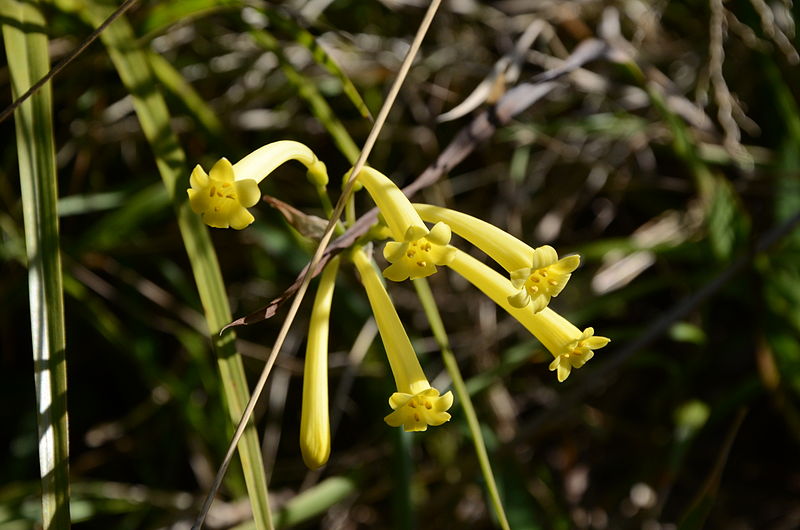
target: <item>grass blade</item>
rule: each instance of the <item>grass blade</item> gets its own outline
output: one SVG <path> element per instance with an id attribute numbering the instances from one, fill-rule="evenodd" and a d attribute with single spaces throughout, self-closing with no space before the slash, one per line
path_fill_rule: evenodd
<path id="1" fill-rule="evenodd" d="M 463 378 L 459 369 L 438 309 L 428 282 L 425 278 L 412 280 L 436 341 L 440 348 L 446 368 L 453 381 L 453 386 L 465 415 L 481 470 L 485 481 L 491 505 L 494 509 L 500 527 L 506 530 L 510 529 L 509 524 L 492 469 L 479 421 Z"/>
<path id="2" fill-rule="evenodd" d="M 204 310 L 210 336 L 217 358 L 230 416 L 237 422 L 250 396 L 241 359 L 234 346 L 235 336 L 230 334 L 221 337 L 218 333 L 222 326 L 232 319 L 219 266 L 207 229 L 190 209 L 183 190 L 188 172 L 185 155 L 170 127 L 168 110 L 162 96 L 156 89 L 156 84 L 150 69 L 148 54 L 137 45 L 133 30 L 125 18 L 121 17 L 104 32 L 101 37 L 123 82 L 133 96 L 135 109 L 144 133 L 154 152 L 158 169 L 177 214 L 179 226 L 190 261 Z M 250 421 L 238 447 L 257 528 L 264 529 L 272 527 L 265 476 L 258 437 L 254 425 Z M 107 7 L 87 2 L 79 15 L 94 26 L 98 26 L 111 13 Z"/>
<path id="3" fill-rule="evenodd" d="M 256 43 L 275 54 L 287 79 L 297 90 L 298 95 L 307 102 L 311 111 L 327 130 L 342 154 L 346 157 L 351 164 L 355 163 L 359 153 L 359 149 L 346 129 L 317 88 L 314 82 L 296 70 L 284 53 L 279 42 L 270 34 L 262 30 L 251 30 L 250 35 Z"/>
<path id="4" fill-rule="evenodd" d="M 293 40 L 310 51 L 315 62 L 324 68 L 341 82 L 343 92 L 363 117 L 372 121 L 371 113 L 354 84 L 332 57 L 321 47 L 314 36 L 308 31 L 299 26 L 294 20 L 282 17 L 273 9 L 267 9 L 262 12 L 268 17 L 269 21 L 282 31 L 286 32 Z"/>
<path id="5" fill-rule="evenodd" d="M 52 119 L 52 94 L 50 84 L 45 86 L 16 108 L 15 120 L 28 266 L 30 313 L 39 438 L 39 456 L 42 490 L 42 518 L 44 529 L 64 529 L 70 527 L 67 398 L 64 315 L 57 207 L 57 184 Z M 45 20 L 35 3 L 2 0 L 0 7 L 4 22 L 3 34 L 11 77 L 13 97 L 17 99 L 49 71 L 48 43 Z"/>

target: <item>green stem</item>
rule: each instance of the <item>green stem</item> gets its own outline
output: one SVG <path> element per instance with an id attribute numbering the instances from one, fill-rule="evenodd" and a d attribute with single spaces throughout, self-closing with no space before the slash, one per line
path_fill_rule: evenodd
<path id="1" fill-rule="evenodd" d="M 394 462 L 393 485 L 394 489 L 393 502 L 393 529 L 398 530 L 411 530 L 415 527 L 414 522 L 414 509 L 411 497 L 412 461 L 411 457 L 412 441 L 412 435 L 400 428 L 393 429 Z"/>
<path id="2" fill-rule="evenodd" d="M 453 388 L 464 412 L 472 436 L 476 454 L 488 491 L 491 503 L 495 510 L 500 526 L 505 530 L 511 530 L 500 497 L 476 413 L 453 352 L 449 344 L 449 340 L 434 298 L 426 278 L 412 280 L 436 340 L 441 350 L 444 363 L 453 382 Z"/>
<path id="3" fill-rule="evenodd" d="M 354 225 L 356 221 L 356 215 L 354 199 L 354 194 L 351 194 L 347 202 L 346 207 L 346 214 L 345 212 L 346 220 L 346 226 L 350 227 Z"/>
<path id="4" fill-rule="evenodd" d="M 316 190 L 326 218 L 330 219 L 330 218 L 333 213 L 333 208 L 332 203 L 325 187 L 323 186 L 317 186 Z"/>

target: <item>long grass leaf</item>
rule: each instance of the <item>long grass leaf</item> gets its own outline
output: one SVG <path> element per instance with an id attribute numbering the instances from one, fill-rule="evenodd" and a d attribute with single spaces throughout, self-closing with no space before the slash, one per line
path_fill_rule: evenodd
<path id="1" fill-rule="evenodd" d="M 15 121 L 28 267 L 30 313 L 39 438 L 39 457 L 42 488 L 42 521 L 45 529 L 65 529 L 70 527 L 69 504 L 67 390 L 64 315 L 57 207 L 57 186 L 52 117 L 52 94 L 50 85 L 45 83 L 44 87 L 15 110 Z M 48 43 L 45 20 L 35 3 L 3 0 L 0 4 L 3 21 L 3 35 L 11 77 L 12 95 L 16 99 L 49 72 Z"/>
<path id="2" fill-rule="evenodd" d="M 311 33 L 301 27 L 293 20 L 282 16 L 274 9 L 268 9 L 263 12 L 272 24 L 288 34 L 292 40 L 305 47 L 310 51 L 315 62 L 327 70 L 342 83 L 342 90 L 363 117 L 372 120 L 370 111 L 357 89 L 347 75 L 330 55 L 320 45 Z"/>
<path id="3" fill-rule="evenodd" d="M 314 82 L 296 70 L 283 52 L 279 43 L 271 34 L 261 30 L 251 30 L 250 34 L 254 41 L 266 49 L 273 52 L 277 57 L 286 78 L 297 90 L 297 94 L 307 102 L 311 111 L 327 130 L 333 139 L 340 151 L 352 165 L 359 155 L 359 149 L 346 129 L 317 88 Z"/>
<path id="4" fill-rule="evenodd" d="M 190 209 L 183 191 L 188 173 L 185 155 L 170 127 L 168 110 L 151 73 L 147 53 L 137 45 L 133 30 L 125 18 L 120 18 L 103 33 L 101 37 L 122 80 L 133 97 L 135 109 L 143 131 L 154 152 L 158 169 L 177 213 L 179 226 L 190 261 L 204 310 L 211 340 L 216 353 L 230 415 L 235 421 L 240 417 L 249 398 L 249 394 L 242 361 L 234 346 L 235 335 L 227 334 L 222 338 L 218 333 L 222 326 L 231 320 L 231 316 L 219 266 L 207 229 Z M 256 523 L 259 529 L 272 527 L 265 477 L 257 433 L 251 421 L 238 447 Z M 86 21 L 96 27 L 111 13 L 107 7 L 87 2 L 80 14 Z"/>
<path id="5" fill-rule="evenodd" d="M 203 99 L 192 86 L 170 62 L 156 52 L 149 52 L 148 56 L 153 73 L 164 88 L 180 100 L 209 136 L 216 143 L 225 143 L 225 136 L 222 124 L 213 110 Z"/>

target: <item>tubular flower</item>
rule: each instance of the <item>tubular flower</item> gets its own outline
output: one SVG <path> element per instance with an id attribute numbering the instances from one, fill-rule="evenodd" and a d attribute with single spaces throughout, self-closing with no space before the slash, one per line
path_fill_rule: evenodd
<path id="1" fill-rule="evenodd" d="M 594 336 L 594 330 L 590 327 L 582 331 L 550 308 L 535 312 L 530 305 L 523 308 L 515 307 L 509 300 L 509 294 L 516 289 L 509 280 L 464 252 L 457 251 L 449 266 L 488 296 L 522 324 L 547 348 L 554 357 L 554 361 L 549 366 L 550 371 L 556 371 L 559 382 L 566 380 L 573 368 L 580 368 L 593 357 L 593 350 L 604 347 L 611 340 L 605 337 Z"/>
<path id="2" fill-rule="evenodd" d="M 208 176 L 198 164 L 194 169 L 190 177 L 191 188 L 187 190 L 191 207 L 194 212 L 200 214 L 204 223 L 214 228 L 229 228 L 242 229 L 252 223 L 254 218 L 247 209 L 253 206 L 259 201 L 261 194 L 256 181 L 250 179 L 235 181 L 233 167 L 227 159 L 221 158 L 212 168 Z"/>
<path id="3" fill-rule="evenodd" d="M 339 262 L 339 257 L 333 259 L 323 271 L 315 298 L 310 320 L 304 368 L 300 434 L 300 444 L 303 460 L 309 469 L 317 469 L 326 463 L 329 457 L 331 444 L 330 435 L 327 368 L 329 321 L 331 304 Z"/>
<path id="4" fill-rule="evenodd" d="M 425 431 L 429 425 L 438 426 L 448 421 L 451 416 L 447 411 L 453 403 L 453 394 L 449 391 L 441 396 L 438 390 L 431 387 L 421 367 L 408 337 L 378 273 L 363 250 L 359 249 L 353 253 L 353 259 L 366 291 L 382 339 L 398 391 L 390 396 L 389 403 L 394 411 L 383 419 L 392 427 L 403 426 L 405 431 Z"/>
<path id="5" fill-rule="evenodd" d="M 366 167 L 359 173 L 358 181 L 366 188 L 378 207 L 395 242 L 388 242 L 384 249 L 384 257 L 392 264 L 383 271 L 384 276 L 393 281 L 402 281 L 408 278 L 415 279 L 429 276 L 437 271 L 436 265 L 447 265 L 452 256 L 452 251 L 448 246 L 451 236 L 451 229 L 444 223 L 437 223 L 431 231 L 426 226 L 408 199 L 396 185 L 387 177 L 373 168 Z"/>
<path id="6" fill-rule="evenodd" d="M 402 281 L 408 278 L 415 279 L 429 276 L 437 271 L 436 265 L 447 265 L 452 258 L 454 248 L 448 246 L 451 236 L 451 231 L 447 224 L 440 222 L 433 227 L 429 234 L 413 241 L 407 242 L 390 241 L 386 244 L 383 251 L 384 257 L 391 263 L 383 272 L 384 276 L 393 281 Z"/>
<path id="7" fill-rule="evenodd" d="M 573 255 L 559 259 L 555 250 L 547 245 L 533 248 L 494 225 L 458 211 L 426 204 L 414 204 L 415 209 L 426 222 L 446 222 L 454 232 L 472 243 L 488 255 L 509 272 L 511 283 L 516 290 L 507 298 L 513 307 L 522 308 L 530 304 L 535 312 L 539 312 L 547 306 L 551 298 L 557 296 L 563 289 L 580 262 L 579 256 Z"/>
<path id="8" fill-rule="evenodd" d="M 277 167 L 289 160 L 297 160 L 307 167 L 309 180 L 317 187 L 324 187 L 328 181 L 327 171 L 324 164 L 303 144 L 293 141 L 277 141 L 260 148 L 233 165 L 225 158 L 220 159 L 212 168 L 208 175 L 198 164 L 193 170 L 190 179 L 191 188 L 187 190 L 192 210 L 202 216 L 203 222 L 212 227 L 242 229 L 252 223 L 254 218 L 247 209 L 257 204 L 261 197 L 258 184 Z"/>

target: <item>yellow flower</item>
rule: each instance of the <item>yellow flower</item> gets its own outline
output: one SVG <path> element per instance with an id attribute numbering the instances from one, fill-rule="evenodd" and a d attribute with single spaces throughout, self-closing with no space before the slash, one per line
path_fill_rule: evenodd
<path id="1" fill-rule="evenodd" d="M 370 167 L 366 167 L 359 173 L 358 180 L 367 190 L 379 209 L 395 241 L 387 243 L 384 249 L 384 257 L 392 264 L 383 271 L 384 276 L 393 281 L 402 281 L 408 278 L 414 279 L 429 276 L 437 271 L 436 265 L 446 265 L 452 257 L 452 251 L 448 246 L 451 236 L 450 228 L 444 223 L 436 223 L 432 230 L 428 229 L 408 199 L 392 181 L 380 172 Z"/>
<path id="2" fill-rule="evenodd" d="M 451 236 L 451 231 L 447 224 L 439 222 L 435 225 L 429 234 L 411 242 L 401 242 L 393 241 L 386 244 L 383 251 L 384 256 L 391 264 L 382 272 L 386 278 L 393 281 L 402 281 L 408 278 L 415 279 L 429 276 L 437 271 L 436 265 L 447 265 L 452 258 L 454 248 L 448 246 Z"/>
<path id="3" fill-rule="evenodd" d="M 247 209 L 257 204 L 261 197 L 258 184 L 276 168 L 290 159 L 298 160 L 307 167 L 309 180 L 317 187 L 324 187 L 328 181 L 327 171 L 324 164 L 302 143 L 291 141 L 278 141 L 264 146 L 245 157 L 234 165 L 224 158 L 220 159 L 212 168 L 208 175 L 198 164 L 193 170 L 190 179 L 191 188 L 187 190 L 192 211 L 201 215 L 204 223 L 212 227 L 242 229 L 252 223 L 254 218 Z"/>
<path id="4" fill-rule="evenodd" d="M 332 260 L 323 271 L 315 298 L 310 320 L 304 368 L 300 434 L 300 444 L 303 460 L 309 469 L 317 469 L 326 463 L 329 457 L 331 448 L 329 416 L 327 367 L 329 324 L 330 310 L 339 262 L 338 256 Z"/>
<path id="5" fill-rule="evenodd" d="M 390 397 L 389 403 L 394 411 L 383 419 L 391 426 L 403 426 L 405 431 L 425 431 L 429 425 L 434 426 L 441 425 L 450 419 L 450 414 L 446 412 L 453 403 L 453 394 L 449 391 L 440 396 L 439 391 L 431 387 L 421 367 L 408 337 L 378 273 L 373 266 L 371 260 L 361 248 L 352 253 L 354 263 L 361 277 L 374 315 L 397 387 L 397 392 Z"/>
<path id="6" fill-rule="evenodd" d="M 479 289 L 526 327 L 554 356 L 554 360 L 549 367 L 551 371 L 556 371 L 559 382 L 566 380 L 573 368 L 579 368 L 595 355 L 592 350 L 604 347 L 611 340 L 605 337 L 594 336 L 594 330 L 590 327 L 582 331 L 550 308 L 535 312 L 530 305 L 523 308 L 514 307 L 509 300 L 509 293 L 514 292 L 515 288 L 509 280 L 464 252 L 457 251 L 449 266 Z"/>
<path id="7" fill-rule="evenodd" d="M 563 289 L 580 262 L 579 256 L 573 255 L 559 259 L 557 253 L 552 247 L 545 245 L 534 249 L 496 226 L 461 212 L 426 204 L 413 204 L 423 220 L 430 222 L 446 222 L 454 232 L 474 244 L 508 271 L 515 290 L 508 298 L 513 307 L 522 308 L 530 304 L 535 312 L 540 311 L 548 305 L 551 298 L 557 296 Z"/>
<path id="8" fill-rule="evenodd" d="M 233 167 L 227 159 L 221 158 L 212 168 L 208 176 L 198 164 L 194 169 L 190 177 L 191 188 L 187 190 L 191 207 L 194 212 L 200 214 L 204 223 L 214 228 L 228 228 L 243 229 L 255 220 L 247 208 L 254 206 L 260 199 L 261 195 L 258 185 L 254 180 L 249 179 L 236 181 L 234 175 Z"/>

